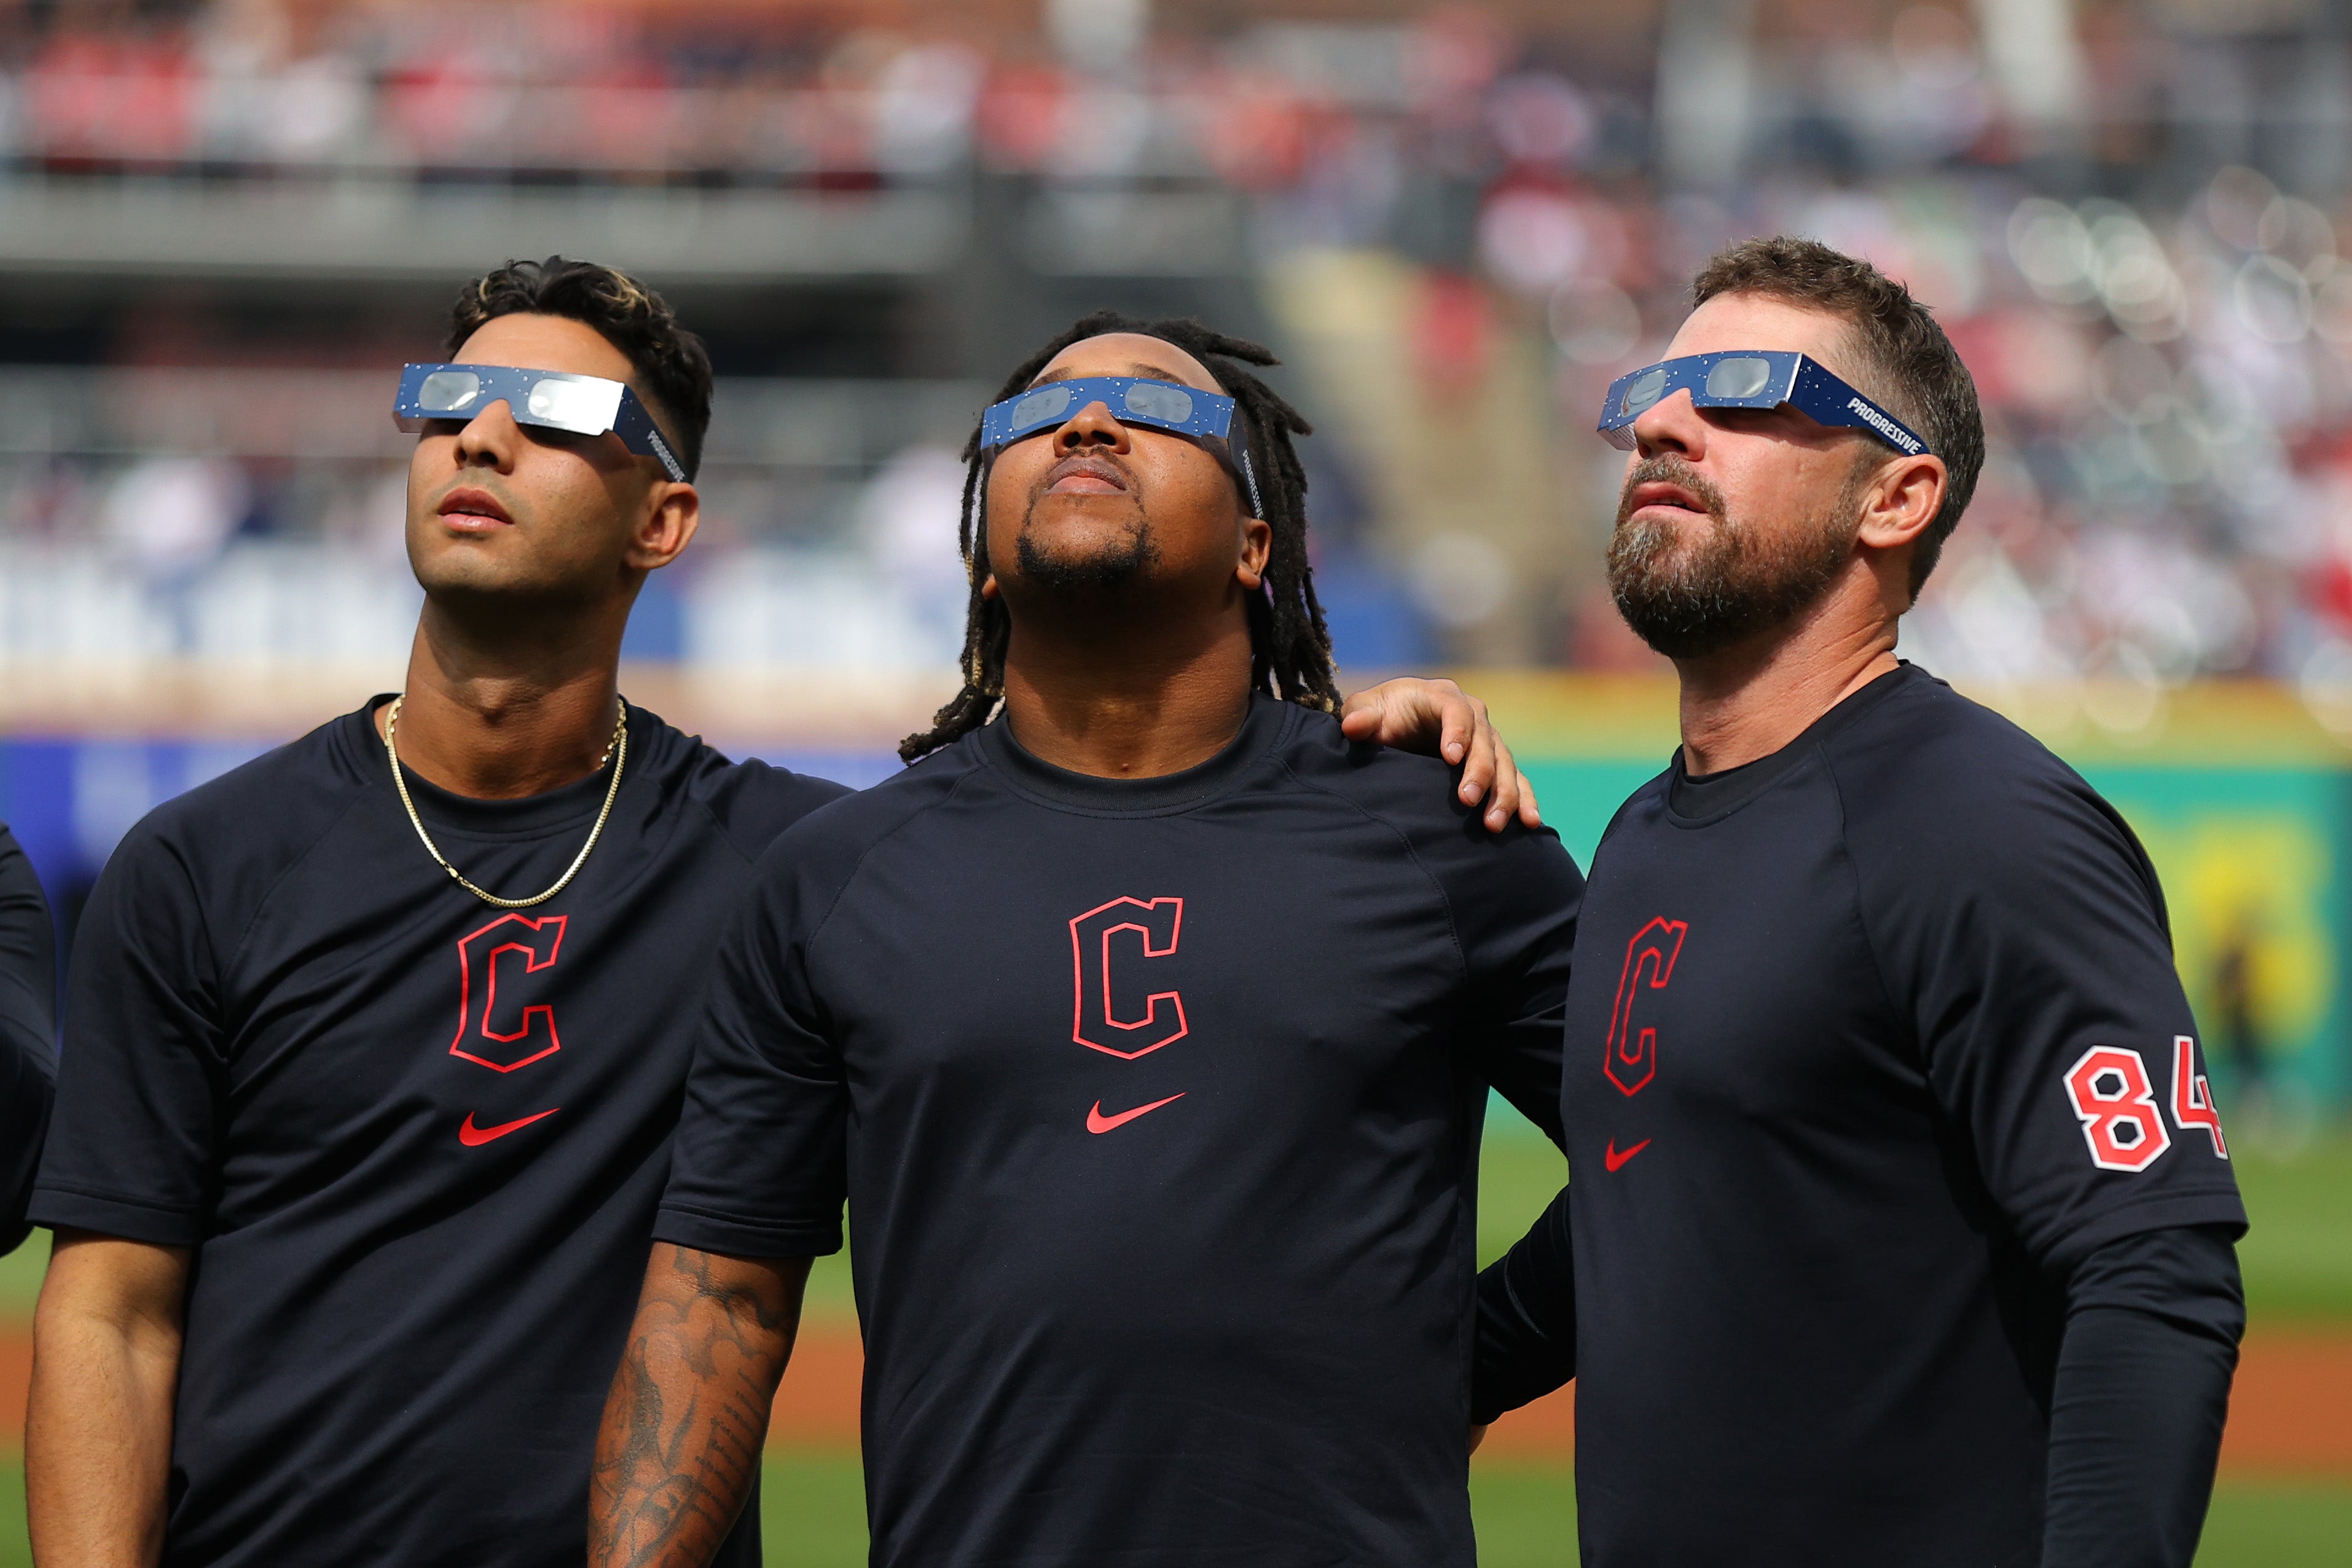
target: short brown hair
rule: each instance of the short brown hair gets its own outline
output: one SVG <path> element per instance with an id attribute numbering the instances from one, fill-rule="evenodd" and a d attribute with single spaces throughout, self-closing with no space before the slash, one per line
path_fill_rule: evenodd
<path id="1" fill-rule="evenodd" d="M 673 310 L 660 296 L 617 268 L 552 255 L 541 261 L 513 260 L 465 286 L 453 308 L 446 353 L 454 357 L 470 336 L 491 319 L 516 313 L 551 315 L 578 321 L 597 331 L 630 360 L 634 385 L 666 430 L 689 480 L 697 474 L 710 416 L 714 374 L 701 338 L 678 325 Z"/>
<path id="2" fill-rule="evenodd" d="M 1910 585 L 1915 600 L 1971 498 L 1984 461 L 1985 443 L 1981 414 L 1973 378 L 1942 328 L 1904 286 L 1870 264 L 1811 239 L 1781 236 L 1749 239 L 1716 255 L 1692 283 L 1694 307 L 1722 294 L 1752 294 L 1820 310 L 1844 319 L 1853 330 L 1863 390 L 1892 410 L 1919 433 L 1948 468 L 1948 489 L 1939 511 L 1919 539 L 1911 563 Z"/>

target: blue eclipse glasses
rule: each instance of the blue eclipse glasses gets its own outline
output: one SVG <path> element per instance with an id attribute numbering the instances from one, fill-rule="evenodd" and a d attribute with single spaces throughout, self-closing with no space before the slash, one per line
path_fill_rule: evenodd
<path id="1" fill-rule="evenodd" d="M 1247 441 L 1231 438 L 1237 404 L 1231 397 L 1160 380 L 1101 375 L 1038 384 L 982 411 L 981 429 L 982 450 L 991 453 L 1040 431 L 1059 426 L 1093 403 L 1101 402 L 1119 423 L 1148 426 L 1198 439 L 1236 475 L 1248 495 L 1252 517 L 1263 516 L 1262 500 L 1248 459 Z"/>
<path id="2" fill-rule="evenodd" d="M 1614 446 L 1631 451 L 1637 443 L 1630 426 L 1643 413 L 1680 391 L 1689 390 L 1695 406 L 1768 409 L 1788 404 L 1824 426 L 1864 428 L 1907 457 L 1929 454 L 1927 443 L 1881 406 L 1802 353 L 1785 351 L 1731 351 L 1668 360 L 1631 373 L 1613 381 L 1606 393 L 1598 432 Z"/>
<path id="3" fill-rule="evenodd" d="M 617 434 L 630 451 L 656 459 L 673 481 L 685 482 L 690 478 L 636 394 L 623 382 L 574 374 L 500 366 L 451 363 L 411 363 L 404 366 L 394 413 L 397 427 L 414 433 L 433 421 L 468 421 L 495 402 L 506 401 L 517 424 L 585 436 Z"/>

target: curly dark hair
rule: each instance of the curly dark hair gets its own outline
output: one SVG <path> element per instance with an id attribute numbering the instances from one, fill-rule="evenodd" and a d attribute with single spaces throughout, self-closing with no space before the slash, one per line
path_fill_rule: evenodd
<path id="1" fill-rule="evenodd" d="M 698 470 L 710 416 L 713 376 L 708 352 L 699 336 L 679 326 L 671 307 L 656 292 L 614 268 L 552 255 L 543 260 L 513 260 L 465 286 L 453 307 L 446 352 L 454 358 L 465 342 L 488 321 L 509 314 L 527 313 L 564 317 L 591 326 L 630 360 L 633 385 L 664 428 L 689 480 Z"/>
<path id="2" fill-rule="evenodd" d="M 1754 294 L 1825 311 L 1844 319 L 1853 328 L 1864 390 L 1920 433 L 1948 468 L 1948 489 L 1938 513 L 1920 537 L 1911 561 L 1910 585 L 1915 600 L 1971 498 L 1986 456 L 1983 422 L 1973 378 L 1946 332 L 1906 287 L 1868 263 L 1811 239 L 1782 236 L 1752 238 L 1714 256 L 1693 281 L 1694 308 L 1720 294 Z"/>
<path id="3" fill-rule="evenodd" d="M 1249 369 L 1280 363 L 1267 348 L 1213 331 L 1194 319 L 1144 319 L 1104 310 L 1089 314 L 1032 354 L 1009 374 L 991 403 L 1022 392 L 1063 349 L 1087 339 L 1113 332 L 1140 333 L 1182 348 L 1200 361 L 1237 405 L 1235 438 L 1244 441 L 1272 540 L 1263 591 L 1246 601 L 1253 651 L 1252 688 L 1321 711 L 1336 710 L 1339 697 L 1328 627 L 1313 586 L 1307 545 L 1306 476 L 1292 438 L 1313 433 L 1306 419 Z M 982 595 L 988 572 L 983 489 L 988 465 L 976 425 L 962 451 L 968 470 L 962 496 L 960 539 L 971 580 L 961 691 L 937 713 L 932 729 L 906 738 L 898 753 L 908 763 L 985 725 L 1002 702 L 1010 622 L 1002 600 Z"/>

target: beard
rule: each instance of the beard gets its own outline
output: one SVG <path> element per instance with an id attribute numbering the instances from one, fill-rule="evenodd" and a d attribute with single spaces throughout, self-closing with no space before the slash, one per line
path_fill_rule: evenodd
<path id="1" fill-rule="evenodd" d="M 1149 518 L 1139 510 L 1133 525 L 1120 541 L 1078 556 L 1051 550 L 1039 539 L 1034 526 L 1035 504 L 1034 500 L 1015 542 L 1016 560 L 1021 579 L 1050 591 L 1110 590 L 1121 587 L 1145 575 L 1160 561 L 1160 552 Z"/>
<path id="2" fill-rule="evenodd" d="M 1673 659 L 1701 658 L 1724 650 L 1795 617 L 1821 600 L 1850 556 L 1859 526 L 1859 486 L 1850 479 L 1827 515 L 1810 519 L 1784 533 L 1768 535 L 1730 516 L 1722 493 L 1682 458 L 1664 454 L 1636 465 L 1625 481 L 1607 558 L 1608 579 L 1616 605 L 1627 625 L 1654 650 Z M 1668 482 L 1686 489 L 1711 519 L 1702 536 L 1685 539 L 1686 523 L 1629 521 L 1633 489 L 1652 482 Z"/>

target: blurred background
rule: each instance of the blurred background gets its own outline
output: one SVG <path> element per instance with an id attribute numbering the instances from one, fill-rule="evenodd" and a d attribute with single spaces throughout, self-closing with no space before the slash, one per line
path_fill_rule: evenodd
<path id="1" fill-rule="evenodd" d="M 114 842 L 154 804 L 398 683 L 418 601 L 400 545 L 404 446 L 387 412 L 398 363 L 436 357 L 457 285 L 511 256 L 581 255 L 636 271 L 708 338 L 720 378 L 694 551 L 650 582 L 631 626 L 627 693 L 720 744 L 863 784 L 952 686 L 964 589 L 953 542 L 961 439 L 1009 365 L 1090 307 L 1198 315 L 1279 351 L 1278 385 L 1307 412 L 1317 575 L 1349 683 L 1443 668 L 1489 698 L 1577 853 L 1675 744 L 1671 678 L 1617 620 L 1598 571 L 1622 458 L 1590 434 L 1602 387 L 1660 353 L 1710 251 L 1755 232 L 1801 231 L 1875 260 L 1937 308 L 1984 395 L 1991 456 L 1976 501 L 1905 632 L 1904 654 L 2032 728 L 2119 802 L 2158 860 L 2256 1226 L 2245 1247 L 2255 1319 L 2207 1557 L 2212 1563 L 2352 1563 L 2352 7 L 2331 0 L 1530 0 L 1444 7 L 1391 0 L 474 0 L 474 4 L 0 0 L 0 807 L 39 867 L 66 932 Z M 855 1323 L 835 1277 L 780 1407 L 772 1561 L 857 1562 Z M 1506 1422 L 1477 1470 L 1488 1562 L 1573 1562 L 1565 1400 Z M 1489 1149 L 1488 1247 L 1505 1244 L 1562 1178 L 1549 1147 L 1498 1118 Z M 21 1400 L 22 1324 L 38 1244 L 5 1265 L 0 1404 Z"/>

